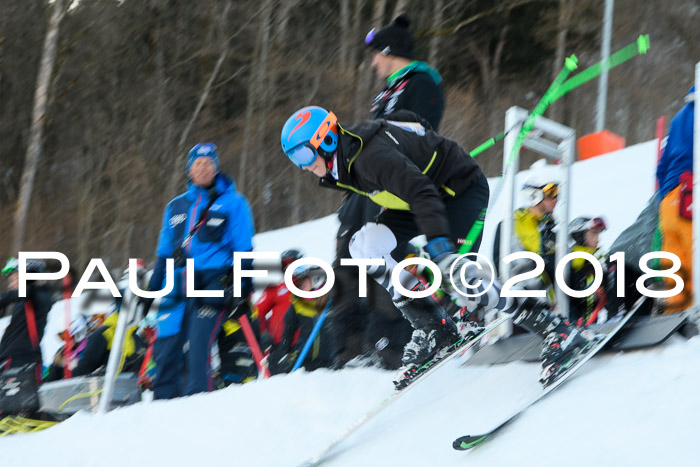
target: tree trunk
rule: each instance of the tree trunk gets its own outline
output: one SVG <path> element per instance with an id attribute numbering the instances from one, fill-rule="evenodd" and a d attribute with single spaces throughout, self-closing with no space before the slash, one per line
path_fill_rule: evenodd
<path id="1" fill-rule="evenodd" d="M 568 32 L 569 23 L 573 9 L 573 2 L 570 0 L 559 0 L 555 56 L 552 69 L 552 80 L 554 80 L 561 70 L 564 64 L 566 49 L 566 40 Z M 553 103 L 550 107 L 549 115 L 552 120 L 557 121 L 561 121 L 563 117 L 563 111 L 564 107 L 563 102 L 557 103 Z"/>
<path id="2" fill-rule="evenodd" d="M 177 156 L 172 158 L 174 166 L 171 175 L 171 179 L 170 184 L 171 190 L 170 194 L 174 196 L 178 182 L 181 176 L 181 168 L 184 164 L 179 163 L 181 154 L 185 154 L 185 144 L 190 132 L 202 109 L 217 77 L 221 67 L 228 53 L 229 45 L 228 33 L 226 35 L 226 27 L 228 15 L 231 5 L 229 0 L 224 8 L 222 15 L 220 16 L 221 22 L 220 28 L 222 44 L 222 51 L 208 80 L 203 90 L 196 107 L 179 140 L 176 150 Z"/>
<path id="3" fill-rule="evenodd" d="M 478 62 L 481 79 L 481 86 L 483 98 L 487 108 L 491 108 L 496 105 L 496 100 L 499 90 L 499 82 L 500 68 L 503 52 L 507 37 L 508 27 L 508 14 L 510 10 L 506 10 L 504 22 L 500 32 L 496 46 L 492 55 L 473 41 L 468 41 L 467 44 L 468 49 Z M 495 112 L 491 112 L 489 127 L 490 134 L 495 134 L 497 130 L 502 124 L 502 116 Z"/>
<path id="4" fill-rule="evenodd" d="M 275 22 L 276 26 L 274 31 L 272 43 L 272 49 L 274 53 L 272 59 L 278 65 L 273 67 L 269 70 L 267 83 L 272 89 L 276 89 L 278 78 L 280 71 L 280 64 L 285 63 L 285 59 L 287 51 L 287 30 L 289 23 L 291 13 L 296 4 L 296 0 L 288 0 L 282 2 L 278 9 Z M 273 98 L 268 104 L 274 106 L 276 103 Z"/>
<path id="5" fill-rule="evenodd" d="M 32 120 L 27 151 L 25 159 L 25 165 L 21 181 L 19 198 L 14 220 L 15 226 L 15 234 L 13 252 L 21 251 L 25 238 L 26 226 L 34 180 L 41 155 L 44 124 L 46 116 L 46 106 L 49 93 L 52 73 L 56 55 L 60 23 L 65 13 L 65 0 L 55 0 L 45 39 L 42 57 L 38 74 L 34 102 Z"/>
<path id="6" fill-rule="evenodd" d="M 340 31 L 339 50 L 339 57 L 341 74 L 344 78 L 348 76 L 351 69 L 349 46 L 358 38 L 352 36 L 350 32 L 350 9 L 349 0 L 340 0 Z"/>
<path id="7" fill-rule="evenodd" d="M 441 27 L 443 22 L 444 0 L 436 0 L 434 4 L 432 27 L 433 35 L 430 40 L 429 48 L 428 63 L 437 69 L 439 66 L 438 54 L 441 37 L 437 33 Z"/>
<path id="8" fill-rule="evenodd" d="M 256 153 L 262 153 L 264 147 L 262 135 L 266 133 L 267 119 L 270 97 L 273 88 L 268 85 L 268 64 L 272 26 L 272 16 L 274 0 L 265 0 L 263 7 L 260 52 L 258 56 L 256 87 L 256 105 L 261 110 L 255 118 L 256 124 L 253 134 L 252 147 Z M 256 157 L 253 171 L 255 183 L 252 187 L 261 194 L 260 198 L 262 211 L 258 217 L 258 227 L 262 233 L 267 230 L 269 213 L 267 209 L 271 201 L 269 187 L 265 177 L 268 172 L 267 167 L 268 157 Z"/>
<path id="9" fill-rule="evenodd" d="M 362 101 L 360 94 L 366 78 L 363 67 L 366 61 L 364 50 L 364 43 L 360 46 L 363 49 L 353 54 L 353 69 L 355 73 L 355 77 L 354 82 L 355 86 L 353 96 L 353 120 L 359 120 L 366 110 L 366 103 Z M 364 25 L 362 11 L 364 4 L 364 0 L 358 0 L 354 3 L 353 20 L 353 33 L 354 37 L 363 37 L 366 32 L 362 29 Z"/>
<path id="10" fill-rule="evenodd" d="M 261 150 L 257 144 L 259 140 L 258 133 L 261 129 L 261 122 L 254 118 L 256 108 L 264 108 L 259 101 L 263 94 L 265 74 L 269 47 L 270 29 L 270 20 L 272 12 L 272 0 L 265 0 L 262 7 L 259 38 L 256 42 L 253 57 L 258 59 L 251 67 L 247 93 L 243 146 L 241 152 L 237 183 L 240 192 L 248 192 L 248 197 L 252 205 L 256 205 L 258 200 L 263 200 L 260 196 L 251 196 L 251 192 L 260 194 L 262 186 L 259 182 L 261 176 L 260 171 L 262 167 L 257 157 L 249 166 L 249 154 Z M 257 227 L 264 228 L 265 220 Z M 261 217 L 257 216 L 256 220 L 260 221 Z"/>
<path id="11" fill-rule="evenodd" d="M 392 19 L 391 17 L 390 19 L 391 21 L 401 14 L 402 13 L 406 12 L 407 8 L 407 0 L 398 0 L 393 11 Z"/>
<path id="12" fill-rule="evenodd" d="M 358 72 L 357 87 L 355 95 L 355 120 L 359 120 L 367 117 L 371 99 L 370 92 L 374 87 L 376 81 L 370 65 L 370 59 L 366 54 L 358 68 Z M 373 12 L 372 21 L 372 27 L 377 29 L 381 27 L 386 9 L 386 0 L 375 1 Z"/>

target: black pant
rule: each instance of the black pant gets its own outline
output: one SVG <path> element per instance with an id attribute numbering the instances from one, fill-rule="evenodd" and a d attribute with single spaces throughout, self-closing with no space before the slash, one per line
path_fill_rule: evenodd
<path id="1" fill-rule="evenodd" d="M 412 328 L 400 312 L 394 305 L 390 293 L 374 280 L 367 280 L 367 298 L 359 298 L 358 267 L 340 266 L 340 258 L 351 258 L 348 247 L 352 235 L 360 228 L 342 224 L 338 231 L 334 269 L 336 280 L 333 289 L 333 305 L 327 324 L 334 341 L 336 352 L 335 365 L 341 366 L 359 355 L 374 351 L 380 358 L 384 366 L 390 369 L 399 368 L 402 348 L 411 339 Z M 397 256 L 404 257 L 407 241 L 396 247 Z"/>

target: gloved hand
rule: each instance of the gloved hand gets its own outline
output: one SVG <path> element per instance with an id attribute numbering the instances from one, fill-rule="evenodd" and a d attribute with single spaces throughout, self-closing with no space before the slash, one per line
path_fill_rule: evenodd
<path id="1" fill-rule="evenodd" d="M 426 245 L 424 249 L 430 256 L 433 262 L 438 264 L 447 256 L 456 252 L 456 249 L 452 242 L 446 237 L 436 237 L 429 241 Z"/>
<path id="2" fill-rule="evenodd" d="M 458 294 L 456 295 L 453 287 L 450 281 L 450 271 L 454 262 L 460 255 L 456 253 L 456 249 L 451 241 L 445 237 L 436 237 L 428 242 L 425 247 L 425 251 L 429 254 L 433 262 L 436 263 L 442 274 L 442 280 L 441 289 L 451 296 L 459 298 Z M 459 264 L 453 270 L 455 274 L 459 274 Z"/>
<path id="3" fill-rule="evenodd" d="M 437 265 L 442 275 L 441 290 L 450 296 L 458 306 L 464 306 L 472 301 L 463 294 L 471 296 L 475 293 L 475 290 L 463 283 L 462 278 L 466 280 L 468 284 L 479 284 L 471 281 L 479 279 L 488 283 L 491 278 L 487 270 L 480 269 L 474 262 L 472 258 L 466 257 L 456 252 L 456 249 L 450 240 L 445 237 L 438 237 L 428 242 L 425 249 L 431 257 L 433 262 Z M 450 273 L 452 273 L 452 282 L 450 279 Z M 458 287 L 459 291 L 455 290 Z"/>

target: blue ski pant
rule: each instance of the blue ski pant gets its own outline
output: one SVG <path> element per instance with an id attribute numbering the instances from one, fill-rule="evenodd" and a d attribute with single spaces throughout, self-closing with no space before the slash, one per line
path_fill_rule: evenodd
<path id="1" fill-rule="evenodd" d="M 179 333 L 169 337 L 157 339 L 154 344 L 154 358 L 156 365 L 156 374 L 153 387 L 154 393 L 154 399 L 169 399 L 181 396 L 211 391 L 214 389 L 211 365 L 211 350 L 221 327 L 224 315 L 224 309 L 202 304 L 199 298 L 189 298 Z"/>

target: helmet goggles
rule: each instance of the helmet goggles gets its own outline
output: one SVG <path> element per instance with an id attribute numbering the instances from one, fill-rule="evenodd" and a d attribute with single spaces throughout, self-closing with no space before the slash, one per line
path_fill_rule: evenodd
<path id="1" fill-rule="evenodd" d="M 550 183 L 540 188 L 546 198 L 557 198 L 558 196 L 558 185 L 554 183 Z"/>
<path id="2" fill-rule="evenodd" d="M 17 271 L 18 267 L 18 260 L 13 257 L 9 258 L 6 264 L 2 269 L 1 273 L 2 275 L 6 275 Z"/>
<path id="3" fill-rule="evenodd" d="M 329 112 L 325 118 L 309 141 L 298 145 L 285 153 L 292 163 L 302 169 L 314 163 L 318 154 L 318 149 L 321 144 L 328 133 L 337 123 L 337 118 L 333 112 Z"/>
<path id="4" fill-rule="evenodd" d="M 312 146 L 310 142 L 307 142 L 303 144 L 292 149 L 286 153 L 287 156 L 293 164 L 297 166 L 301 169 L 312 164 L 315 160 L 317 156 L 317 149 Z"/>
<path id="5" fill-rule="evenodd" d="M 598 231 L 602 231 L 606 230 L 606 224 L 604 220 L 605 219 L 599 218 L 601 217 L 597 217 L 592 219 L 588 222 L 587 229 L 588 230 Z"/>
<path id="6" fill-rule="evenodd" d="M 365 43 L 365 45 L 370 45 L 372 42 L 374 38 L 376 33 L 376 29 L 374 28 L 372 28 L 367 34 L 364 41 Z"/>

